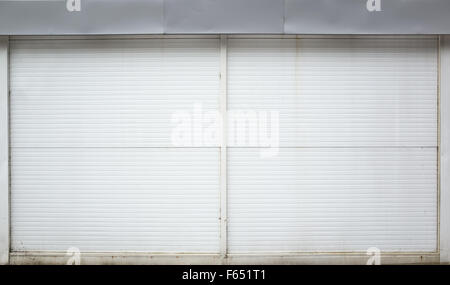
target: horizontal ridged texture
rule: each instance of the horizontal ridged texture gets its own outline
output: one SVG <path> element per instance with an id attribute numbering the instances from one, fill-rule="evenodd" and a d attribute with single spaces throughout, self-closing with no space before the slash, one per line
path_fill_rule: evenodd
<path id="1" fill-rule="evenodd" d="M 230 252 L 362 251 L 374 246 L 386 251 L 436 251 L 437 219 L 437 122 L 437 62 L 436 41 L 432 39 L 265 39 L 230 39 L 228 49 L 228 110 L 277 110 L 280 115 L 280 149 L 277 157 L 261 158 L 261 148 L 240 148 L 233 146 L 228 151 L 228 239 Z M 209 252 L 219 251 L 219 148 L 171 148 L 171 116 L 176 110 L 191 111 L 195 102 L 201 103 L 204 111 L 217 110 L 219 98 L 219 52 L 217 39 L 197 40 L 156 39 L 152 40 L 16 41 L 11 42 L 11 157 L 12 250 L 64 250 L 74 245 L 85 251 Z"/>
<path id="2" fill-rule="evenodd" d="M 171 146 L 172 116 L 177 111 L 192 111 L 195 103 L 200 102 L 204 111 L 217 110 L 219 97 L 219 44 L 217 39 L 192 40 L 168 39 L 154 39 L 150 40 L 98 40 L 76 41 L 72 40 L 54 41 L 12 41 L 11 47 L 11 142 L 15 147 L 50 146 L 66 147 L 73 146 L 118 146 L 122 147 L 149 146 Z"/>
<path id="3" fill-rule="evenodd" d="M 228 105 L 230 109 L 247 110 L 269 110 L 278 111 L 280 124 L 280 146 L 437 146 L 437 127 L 437 52 L 435 39 L 256 39 L 229 39 L 229 60 L 228 64 L 229 90 Z"/>
<path id="4" fill-rule="evenodd" d="M 218 208 L 219 153 L 217 149 L 152 148 L 136 149 L 115 149 L 59 148 L 49 149 L 13 148 L 11 192 L 12 220 L 12 249 L 16 251 L 27 250 L 64 250 L 76 246 L 82 251 L 138 251 L 161 252 L 217 252 L 219 247 Z"/>
<path id="5" fill-rule="evenodd" d="M 320 251 L 324 252 L 363 251 L 375 246 L 384 251 L 436 251 L 437 240 L 437 52 L 435 39 L 410 38 L 406 39 L 229 39 L 229 92 L 228 103 L 230 109 L 265 111 L 279 111 L 280 154 L 272 158 L 264 158 L 264 148 L 231 148 L 228 156 L 229 246 L 232 253 L 255 252 L 277 252 Z"/>
<path id="6" fill-rule="evenodd" d="M 364 251 L 371 247 L 377 247 L 383 251 L 436 251 L 437 210 L 436 167 L 436 149 L 432 148 L 370 148 L 282 148 L 277 158 L 261 159 L 259 148 L 234 148 L 229 151 L 228 180 L 229 202 L 229 250 L 234 253 L 250 252 L 341 251 Z"/>
<path id="7" fill-rule="evenodd" d="M 107 40 L 11 41 L 11 156 L 12 249 L 16 251 L 31 250 L 64 250 L 74 246 L 83 251 L 205 252 L 219 252 L 219 148 L 174 148 L 171 141 L 172 113 L 179 111 L 191 111 L 196 102 L 201 102 L 205 111 L 218 109 L 219 75 L 218 39 L 193 40 L 175 39 L 152 39 L 148 40 Z"/>

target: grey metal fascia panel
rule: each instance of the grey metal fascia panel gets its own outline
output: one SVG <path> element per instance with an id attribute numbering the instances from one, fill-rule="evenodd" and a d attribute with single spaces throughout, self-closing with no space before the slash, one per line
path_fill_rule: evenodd
<path id="1" fill-rule="evenodd" d="M 8 1 L 0 0 L 0 35 L 42 35 L 87 34 L 163 34 L 163 0 L 81 0 L 81 10 L 76 12 L 69 12 L 66 8 L 66 1 Z"/>
<path id="2" fill-rule="evenodd" d="M 289 34 L 446 34 L 450 33 L 450 0 L 381 0 L 380 4 L 381 11 L 369 11 L 367 8 L 367 0 L 285 0 L 285 22 L 284 33 Z"/>
<path id="3" fill-rule="evenodd" d="M 450 34 L 450 0 L 81 0 L 81 11 L 69 12 L 66 8 L 66 0 L 40 0 L 26 1 L 0 0 L 0 35 L 53 35 L 88 34 Z M 380 11 L 368 11 L 367 1 L 380 1 Z"/>
<path id="4" fill-rule="evenodd" d="M 282 34 L 284 31 L 284 0 L 188 0 L 165 0 L 164 17 L 164 32 L 170 34 L 199 33 L 213 34 L 220 33 L 265 33 Z"/>

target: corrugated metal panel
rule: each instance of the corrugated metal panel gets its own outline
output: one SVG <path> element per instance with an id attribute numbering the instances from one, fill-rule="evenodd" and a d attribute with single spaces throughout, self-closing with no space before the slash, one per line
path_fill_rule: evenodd
<path id="1" fill-rule="evenodd" d="M 121 251 L 188 252 L 217 252 L 219 244 L 218 215 L 218 175 L 219 171 L 218 166 L 219 153 L 217 149 L 151 148 L 130 149 L 80 148 L 12 148 L 12 250 L 65 250 L 73 246 L 89 251 Z"/>
<path id="2" fill-rule="evenodd" d="M 434 251 L 436 247 L 436 207 L 437 203 L 436 174 L 436 148 L 281 148 L 278 158 L 260 159 L 259 148 L 234 148 L 229 151 L 229 247 L 231 252 L 349 251 L 364 251 L 371 247 L 377 247 L 384 251 Z"/>
<path id="3" fill-rule="evenodd" d="M 437 219 L 437 166 L 437 56 L 435 39 L 229 39 L 229 108 L 245 110 L 271 110 L 279 112 L 280 154 L 273 158 L 261 158 L 261 148 L 232 148 L 229 152 L 229 240 L 231 252 L 359 251 L 375 246 L 385 251 L 436 251 Z"/>
<path id="4" fill-rule="evenodd" d="M 229 109 L 274 110 L 279 112 L 280 119 L 280 146 L 437 146 L 437 98 L 437 52 L 435 39 L 278 39 L 269 40 L 265 39 L 229 39 Z"/>
<path id="5" fill-rule="evenodd" d="M 11 120 L 13 127 L 11 131 L 11 144 L 16 147 L 54 146 L 63 147 L 96 146 L 119 146 L 123 147 L 150 146 L 171 146 L 172 115 L 176 111 L 192 111 L 195 102 L 201 102 L 204 111 L 217 110 L 219 97 L 219 43 L 217 39 L 182 39 L 124 40 L 55 41 L 14 41 L 11 45 Z"/>
<path id="6" fill-rule="evenodd" d="M 153 40 L 15 41 L 11 43 L 11 135 L 12 249 L 16 251 L 27 250 L 64 250 L 74 246 L 83 251 L 207 252 L 219 252 L 219 148 L 173 148 L 170 140 L 173 127 L 170 116 L 178 110 L 191 111 L 195 102 L 201 101 L 204 110 L 217 109 L 219 87 L 219 47 L 217 39 L 151 39 Z"/>

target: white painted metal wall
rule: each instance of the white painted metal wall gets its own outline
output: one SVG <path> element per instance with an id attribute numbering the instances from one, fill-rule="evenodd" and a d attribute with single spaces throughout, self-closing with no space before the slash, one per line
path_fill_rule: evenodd
<path id="1" fill-rule="evenodd" d="M 11 42 L 11 189 L 12 251 L 35 250 L 65 250 L 72 245 L 86 251 L 211 252 L 228 247 L 230 253 L 270 253 L 364 251 L 373 245 L 384 251 L 417 252 L 434 252 L 437 248 L 437 44 L 435 38 L 371 39 L 232 39 L 222 41 L 222 58 L 219 53 L 220 39 L 56 40 L 19 40 Z M 170 115 L 177 110 L 192 110 L 193 103 L 201 101 L 204 111 L 219 109 L 220 65 L 226 46 L 227 82 L 221 99 L 227 109 L 276 110 L 280 115 L 280 148 L 278 157 L 262 159 L 256 147 L 223 147 L 195 148 L 173 148 L 170 143 L 171 133 Z M 219 235 L 219 192 L 228 194 L 220 200 L 226 207 L 228 231 Z M 220 174 L 227 173 L 227 189 L 220 191 Z M 226 163 L 220 160 L 224 153 L 228 156 Z"/>

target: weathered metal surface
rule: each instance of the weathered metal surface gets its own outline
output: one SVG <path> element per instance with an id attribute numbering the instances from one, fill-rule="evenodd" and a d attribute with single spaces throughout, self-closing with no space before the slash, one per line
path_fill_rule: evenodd
<path id="1" fill-rule="evenodd" d="M 277 34 L 450 34 L 450 1 L 444 0 L 307 0 L 123 0 L 46 0 L 25 1 L 0 0 L 0 35 L 108 34 L 246 34 L 250 33 Z"/>

